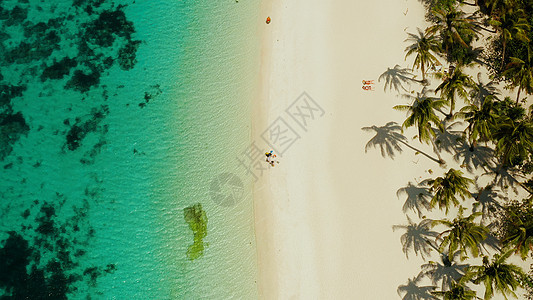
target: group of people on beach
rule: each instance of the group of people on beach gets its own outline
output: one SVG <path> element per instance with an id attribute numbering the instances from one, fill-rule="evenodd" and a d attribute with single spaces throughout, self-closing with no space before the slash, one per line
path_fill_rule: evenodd
<path id="1" fill-rule="evenodd" d="M 369 91 L 373 91 L 374 89 L 373 84 L 374 86 L 374 80 L 362 80 L 363 85 L 362 88 L 364 90 Z"/>
<path id="2" fill-rule="evenodd" d="M 279 163 L 279 161 L 277 161 L 276 156 L 277 155 L 273 154 L 273 150 L 269 151 L 271 152 L 266 152 L 265 154 L 266 158 L 266 162 L 270 164 L 273 168 L 277 162 L 278 165 Z"/>

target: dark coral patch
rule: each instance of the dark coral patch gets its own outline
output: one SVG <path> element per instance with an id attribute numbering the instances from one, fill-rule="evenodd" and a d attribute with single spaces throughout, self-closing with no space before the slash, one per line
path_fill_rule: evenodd
<path id="1" fill-rule="evenodd" d="M 3 11 L 2 19 L 5 20 L 5 25 L 7 26 L 11 26 L 19 24 L 22 24 L 27 18 L 28 13 L 28 9 L 24 9 L 18 6 L 15 6 L 11 11 L 7 10 Z"/>
<path id="2" fill-rule="evenodd" d="M 109 112 L 108 106 L 103 105 L 98 109 L 93 109 L 89 119 L 85 120 L 78 119 L 75 124 L 73 124 L 67 134 L 66 139 L 66 144 L 69 150 L 73 151 L 80 147 L 82 141 L 88 133 L 96 131 L 99 127 L 99 123 L 106 117 Z M 103 125 L 102 130 L 105 134 L 107 131 L 107 127 Z M 101 146 L 106 143 L 104 141 Z"/>
<path id="3" fill-rule="evenodd" d="M 29 41 L 24 41 L 19 44 L 6 53 L 4 58 L 6 62 L 12 64 L 12 63 L 25 64 L 29 63 L 36 60 L 44 60 L 48 58 L 53 52 L 55 50 L 60 48 L 59 44 L 61 40 L 61 38 L 54 29 L 48 32 L 43 36 L 36 37 Z"/>
<path id="4" fill-rule="evenodd" d="M 21 112 L 13 114 L 9 113 L 0 114 L 0 160 L 3 160 L 6 156 L 10 154 L 13 148 L 13 144 L 19 139 L 21 135 L 25 135 L 29 131 L 29 127 L 26 122 Z"/>
<path id="5" fill-rule="evenodd" d="M 66 57 L 61 60 L 52 64 L 52 65 L 45 68 L 41 76 L 41 80 L 44 81 L 47 79 L 62 79 L 64 76 L 69 74 L 71 69 L 77 66 L 77 60 Z"/>
<path id="6" fill-rule="evenodd" d="M 11 99 L 18 97 L 21 97 L 26 89 L 26 87 L 24 86 L 4 85 L 0 85 L 0 98 L 0 113 L 3 109 L 3 111 L 7 111 L 7 107 L 9 106 L 10 108 Z M 9 111 L 11 110 L 9 107 Z"/>
<path id="7" fill-rule="evenodd" d="M 25 86 L 0 85 L 0 109 L 0 160 L 2 160 L 11 153 L 14 143 L 17 142 L 20 137 L 28 132 L 30 128 L 26 122 L 21 112 L 14 113 L 11 102 L 15 98 L 22 96 L 26 88 Z"/>
<path id="8" fill-rule="evenodd" d="M 79 126 L 75 125 L 71 127 L 66 136 L 68 149 L 72 151 L 77 149 L 80 145 L 81 141 L 85 136 L 86 133 L 79 127 Z"/>
<path id="9" fill-rule="evenodd" d="M 14 288 L 19 285 L 27 279 L 27 275 L 26 268 L 32 255 L 32 252 L 29 248 L 28 242 L 19 234 L 13 231 L 8 232 L 9 236 L 4 242 L 3 246 L 0 250 L 0 271 L 0 287 L 12 293 Z"/>
<path id="10" fill-rule="evenodd" d="M 25 237 L 24 232 L 32 227 L 22 226 L 22 232 L 8 231 L 8 238 L 0 243 L 0 299 L 55 299 L 85 298 L 75 292 L 78 292 L 76 283 L 85 279 L 89 275 L 85 281 L 87 285 L 95 287 L 98 277 L 107 274 L 113 264 L 108 264 L 105 268 L 99 267 L 89 267 L 83 271 L 79 269 L 79 263 L 73 259 L 78 259 L 87 254 L 87 251 L 81 248 L 85 243 L 72 236 L 74 232 L 71 227 L 76 226 L 81 227 L 84 223 L 85 214 L 77 214 L 64 224 L 56 220 L 59 209 L 65 201 L 62 194 L 58 194 L 58 198 L 52 203 L 44 202 L 39 211 L 36 220 L 39 225 L 38 229 L 32 234 L 33 240 Z M 31 215 L 31 211 L 27 209 L 22 215 L 26 219 Z M 76 212 L 84 210 L 73 207 Z M 44 226 L 47 230 L 41 230 Z"/>
<path id="11" fill-rule="evenodd" d="M 136 53 L 139 46 L 141 42 L 139 41 L 134 40 L 130 40 L 124 47 L 119 50 L 119 55 L 118 60 L 120 67 L 124 70 L 128 70 L 132 69 L 135 65 L 137 61 L 136 58 Z"/>
<path id="12" fill-rule="evenodd" d="M 73 89 L 79 91 L 83 93 L 87 92 L 94 86 L 98 85 L 100 81 L 100 74 L 97 70 L 87 74 L 80 70 L 76 70 L 72 78 L 66 83 L 66 88 Z"/>
<path id="13" fill-rule="evenodd" d="M 103 47 L 108 47 L 112 46 L 116 36 L 123 37 L 129 40 L 134 32 L 135 32 L 134 27 L 132 22 L 127 20 L 124 12 L 123 12 L 120 7 L 113 11 L 107 10 L 102 12 L 97 19 L 85 25 L 86 30 L 85 35 L 85 40 L 93 44 Z"/>

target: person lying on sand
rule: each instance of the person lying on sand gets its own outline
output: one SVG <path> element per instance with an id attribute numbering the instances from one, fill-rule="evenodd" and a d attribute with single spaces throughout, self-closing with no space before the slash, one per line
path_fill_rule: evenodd
<path id="1" fill-rule="evenodd" d="M 371 86 L 369 85 L 366 85 L 362 86 L 362 89 L 368 91 L 372 91 L 375 89 Z"/>
<path id="2" fill-rule="evenodd" d="M 374 80 L 362 80 L 363 85 L 370 85 L 374 84 Z"/>

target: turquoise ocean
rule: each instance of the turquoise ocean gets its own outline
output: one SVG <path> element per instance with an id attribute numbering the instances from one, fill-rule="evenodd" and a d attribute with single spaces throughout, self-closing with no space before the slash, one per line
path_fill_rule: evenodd
<path id="1" fill-rule="evenodd" d="M 254 180 L 239 168 L 236 159 L 251 143 L 251 102 L 258 89 L 259 49 L 259 0 L 190 1 L 186 0 L 139 0 L 119 1 L 97 0 L 0 0 L 0 299 L 257 299 L 257 263 L 251 190 Z M 189 252 L 195 244 L 204 249 L 191 256 Z M 185 213 L 194 206 L 194 223 Z"/>

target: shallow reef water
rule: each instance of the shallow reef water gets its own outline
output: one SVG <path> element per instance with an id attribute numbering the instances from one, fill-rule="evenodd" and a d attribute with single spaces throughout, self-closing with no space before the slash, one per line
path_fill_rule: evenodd
<path id="1" fill-rule="evenodd" d="M 123 11 L 129 3 L 93 0 L 55 1 L 22 1 L 0 1 L 0 164 L 2 168 L 0 190 L 0 299 L 48 299 L 89 298 L 98 294 L 98 278 L 115 272 L 118 268 L 113 262 L 102 259 L 95 263 L 90 259 L 92 246 L 96 232 L 89 219 L 91 208 L 101 201 L 104 182 L 98 169 L 83 166 L 94 164 L 106 142 L 109 125 L 104 122 L 110 111 L 106 102 L 110 96 L 106 86 L 101 85 L 101 79 L 114 67 L 125 72 L 134 68 L 137 61 L 136 56 L 141 41 L 135 39 L 135 26 Z M 62 163 L 78 170 L 75 176 L 66 177 L 57 174 L 63 170 Z M 81 152 L 68 157 L 67 152 Z"/>
<path id="2" fill-rule="evenodd" d="M 141 299 L 256 298 L 256 263 L 253 224 L 253 206 L 248 195 L 232 207 L 222 206 L 211 198 L 208 188 L 215 175 L 237 165 L 233 156 L 214 161 L 224 148 L 226 153 L 241 153 L 249 143 L 250 103 L 255 90 L 260 53 L 255 38 L 260 1 L 252 1 L 94 0 L 0 0 L 0 299 Z M 243 189 L 251 193 L 251 179 L 242 175 Z"/>

